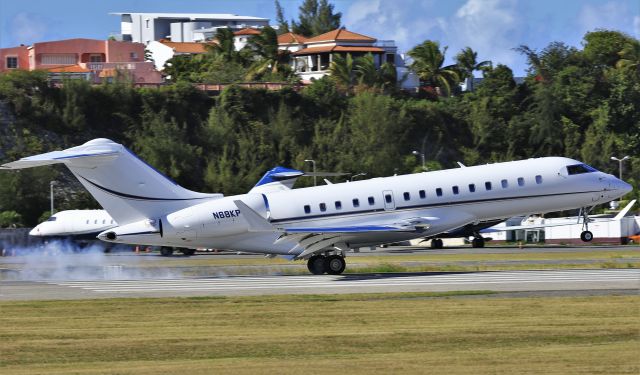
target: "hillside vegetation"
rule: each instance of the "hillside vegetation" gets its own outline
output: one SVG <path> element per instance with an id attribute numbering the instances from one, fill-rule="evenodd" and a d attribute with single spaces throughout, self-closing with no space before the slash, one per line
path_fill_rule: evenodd
<path id="1" fill-rule="evenodd" d="M 632 156 L 624 165 L 624 179 L 632 183 L 639 198 L 640 172 L 640 41 L 615 31 L 600 30 L 585 34 L 582 50 L 555 41 L 539 52 L 522 45 L 518 50 L 529 58 L 530 72 L 523 84 L 516 84 L 509 66 L 482 64 L 483 80 L 471 93 L 460 93 L 455 83 L 449 92 L 442 80 L 460 79 L 471 72 L 462 68 L 464 59 L 459 55 L 452 75 L 432 76 L 420 71 L 425 90 L 409 95 L 389 86 L 384 77 L 365 75 L 366 57 L 353 64 L 356 71 L 346 83 L 338 74 L 316 81 L 298 92 L 292 89 L 270 92 L 232 86 L 213 98 L 180 79 L 162 88 L 135 88 L 125 81 L 94 86 L 81 81 L 69 81 L 59 88 L 49 86 L 46 73 L 17 71 L 0 76 L 0 162 L 6 162 L 37 153 L 74 146 L 102 136 L 126 145 L 150 164 L 190 190 L 231 194 L 247 192 L 267 169 L 280 165 L 309 171 L 311 165 L 303 160 L 315 159 L 318 170 L 368 174 L 366 178 L 421 171 L 421 161 L 411 151 L 424 152 L 429 170 L 456 167 L 456 160 L 469 165 L 553 155 L 577 158 L 599 169 L 618 175 L 618 164 L 609 157 Z M 0 172 L 0 225 L 32 225 L 49 213 L 49 182 L 56 179 L 56 209 L 97 207 L 95 202 L 63 167 Z M 419 54 L 441 48 L 437 43 L 426 41 L 413 50 L 416 70 L 426 66 Z M 309 185 L 313 181 L 301 179 L 298 186 Z M 334 64 L 332 71 L 345 70 Z"/>

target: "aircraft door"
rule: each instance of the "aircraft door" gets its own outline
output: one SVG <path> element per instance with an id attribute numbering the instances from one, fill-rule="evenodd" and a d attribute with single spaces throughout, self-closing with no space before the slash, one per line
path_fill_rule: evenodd
<path id="1" fill-rule="evenodd" d="M 395 210 L 395 203 L 394 199 L 393 192 L 389 190 L 385 190 L 384 192 L 383 190 L 383 198 L 384 206 L 385 210 Z"/>

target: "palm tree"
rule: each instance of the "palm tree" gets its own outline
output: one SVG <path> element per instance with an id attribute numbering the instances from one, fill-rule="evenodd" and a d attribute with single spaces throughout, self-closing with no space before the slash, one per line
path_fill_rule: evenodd
<path id="1" fill-rule="evenodd" d="M 347 53 L 346 56 L 338 54 L 334 54 L 329 67 L 331 81 L 332 79 L 338 88 L 346 92 L 350 92 L 354 85 L 356 79 L 354 61 L 351 54 Z"/>
<path id="2" fill-rule="evenodd" d="M 623 49 L 619 53 L 621 58 L 616 62 L 616 67 L 620 69 L 627 69 L 636 70 L 640 75 L 640 43 L 636 42 L 631 43 L 627 43 Z"/>
<path id="3" fill-rule="evenodd" d="M 248 70 L 247 77 L 250 80 L 267 72 L 276 73 L 280 72 L 286 74 L 289 70 L 289 52 L 278 50 L 277 32 L 272 28 L 268 26 L 261 30 L 261 34 L 252 36 L 245 47 L 245 49 L 252 52 L 255 60 Z"/>
<path id="4" fill-rule="evenodd" d="M 455 58 L 459 73 L 460 77 L 459 76 L 460 80 L 464 80 L 467 78 L 471 78 L 469 90 L 473 92 L 473 81 L 474 77 L 473 72 L 477 70 L 483 70 L 487 68 L 491 68 L 492 64 L 491 61 L 486 60 L 481 62 L 477 62 L 477 52 L 473 51 L 470 47 L 465 47 L 461 52 L 457 54 Z"/>
<path id="5" fill-rule="evenodd" d="M 219 28 L 216 33 L 215 39 L 215 43 L 208 45 L 207 48 L 214 56 L 220 56 L 226 61 L 234 61 L 238 60 L 238 54 L 235 49 L 234 38 L 234 33 L 228 28 Z"/>
<path id="6" fill-rule="evenodd" d="M 440 52 L 440 47 L 438 42 L 428 40 L 413 48 L 408 54 L 414 60 L 411 64 L 411 69 L 418 74 L 421 81 L 426 85 L 440 88 L 444 95 L 450 95 L 451 91 L 451 87 L 459 82 L 459 78 L 455 65 L 443 66 L 447 46 Z"/>

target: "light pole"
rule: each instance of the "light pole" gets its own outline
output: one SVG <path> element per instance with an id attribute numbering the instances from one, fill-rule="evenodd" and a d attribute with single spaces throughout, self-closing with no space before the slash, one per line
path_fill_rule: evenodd
<path id="1" fill-rule="evenodd" d="M 303 161 L 307 162 L 311 162 L 312 164 L 313 171 L 314 175 L 313 178 L 314 182 L 314 186 L 316 186 L 317 181 L 316 180 L 317 178 L 315 174 L 316 172 L 316 164 L 315 160 L 311 159 L 306 159 Z"/>
<path id="2" fill-rule="evenodd" d="M 621 159 L 612 156 L 611 159 L 611 160 L 618 161 L 619 165 L 619 179 L 622 180 L 622 165 L 624 161 L 630 159 L 630 156 L 626 155 L 628 156 L 625 156 Z"/>
<path id="3" fill-rule="evenodd" d="M 418 156 L 418 154 L 421 158 L 422 168 L 423 171 L 426 171 L 427 170 L 425 166 L 425 154 L 415 150 L 411 152 L 413 155 Z"/>
<path id="4" fill-rule="evenodd" d="M 54 190 L 53 192 L 54 185 L 58 184 L 57 183 L 56 181 L 50 181 L 50 215 L 53 215 L 54 213 Z"/>
<path id="5" fill-rule="evenodd" d="M 350 181 L 352 181 L 356 178 L 360 176 L 365 176 L 368 174 L 366 173 L 360 173 L 353 175 L 350 179 Z"/>

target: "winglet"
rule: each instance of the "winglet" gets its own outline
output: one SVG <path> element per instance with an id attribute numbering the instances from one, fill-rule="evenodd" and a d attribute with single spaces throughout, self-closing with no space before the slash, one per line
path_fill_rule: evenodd
<path id="1" fill-rule="evenodd" d="M 275 227 L 269 222 L 255 211 L 248 206 L 243 202 L 239 200 L 234 200 L 234 202 L 241 212 L 249 225 L 249 231 L 254 232 L 278 232 L 277 228 Z"/>
<path id="2" fill-rule="evenodd" d="M 613 219 L 614 221 L 618 221 L 620 220 L 626 215 L 636 202 L 636 200 L 632 200 L 627 206 L 616 215 Z"/>

